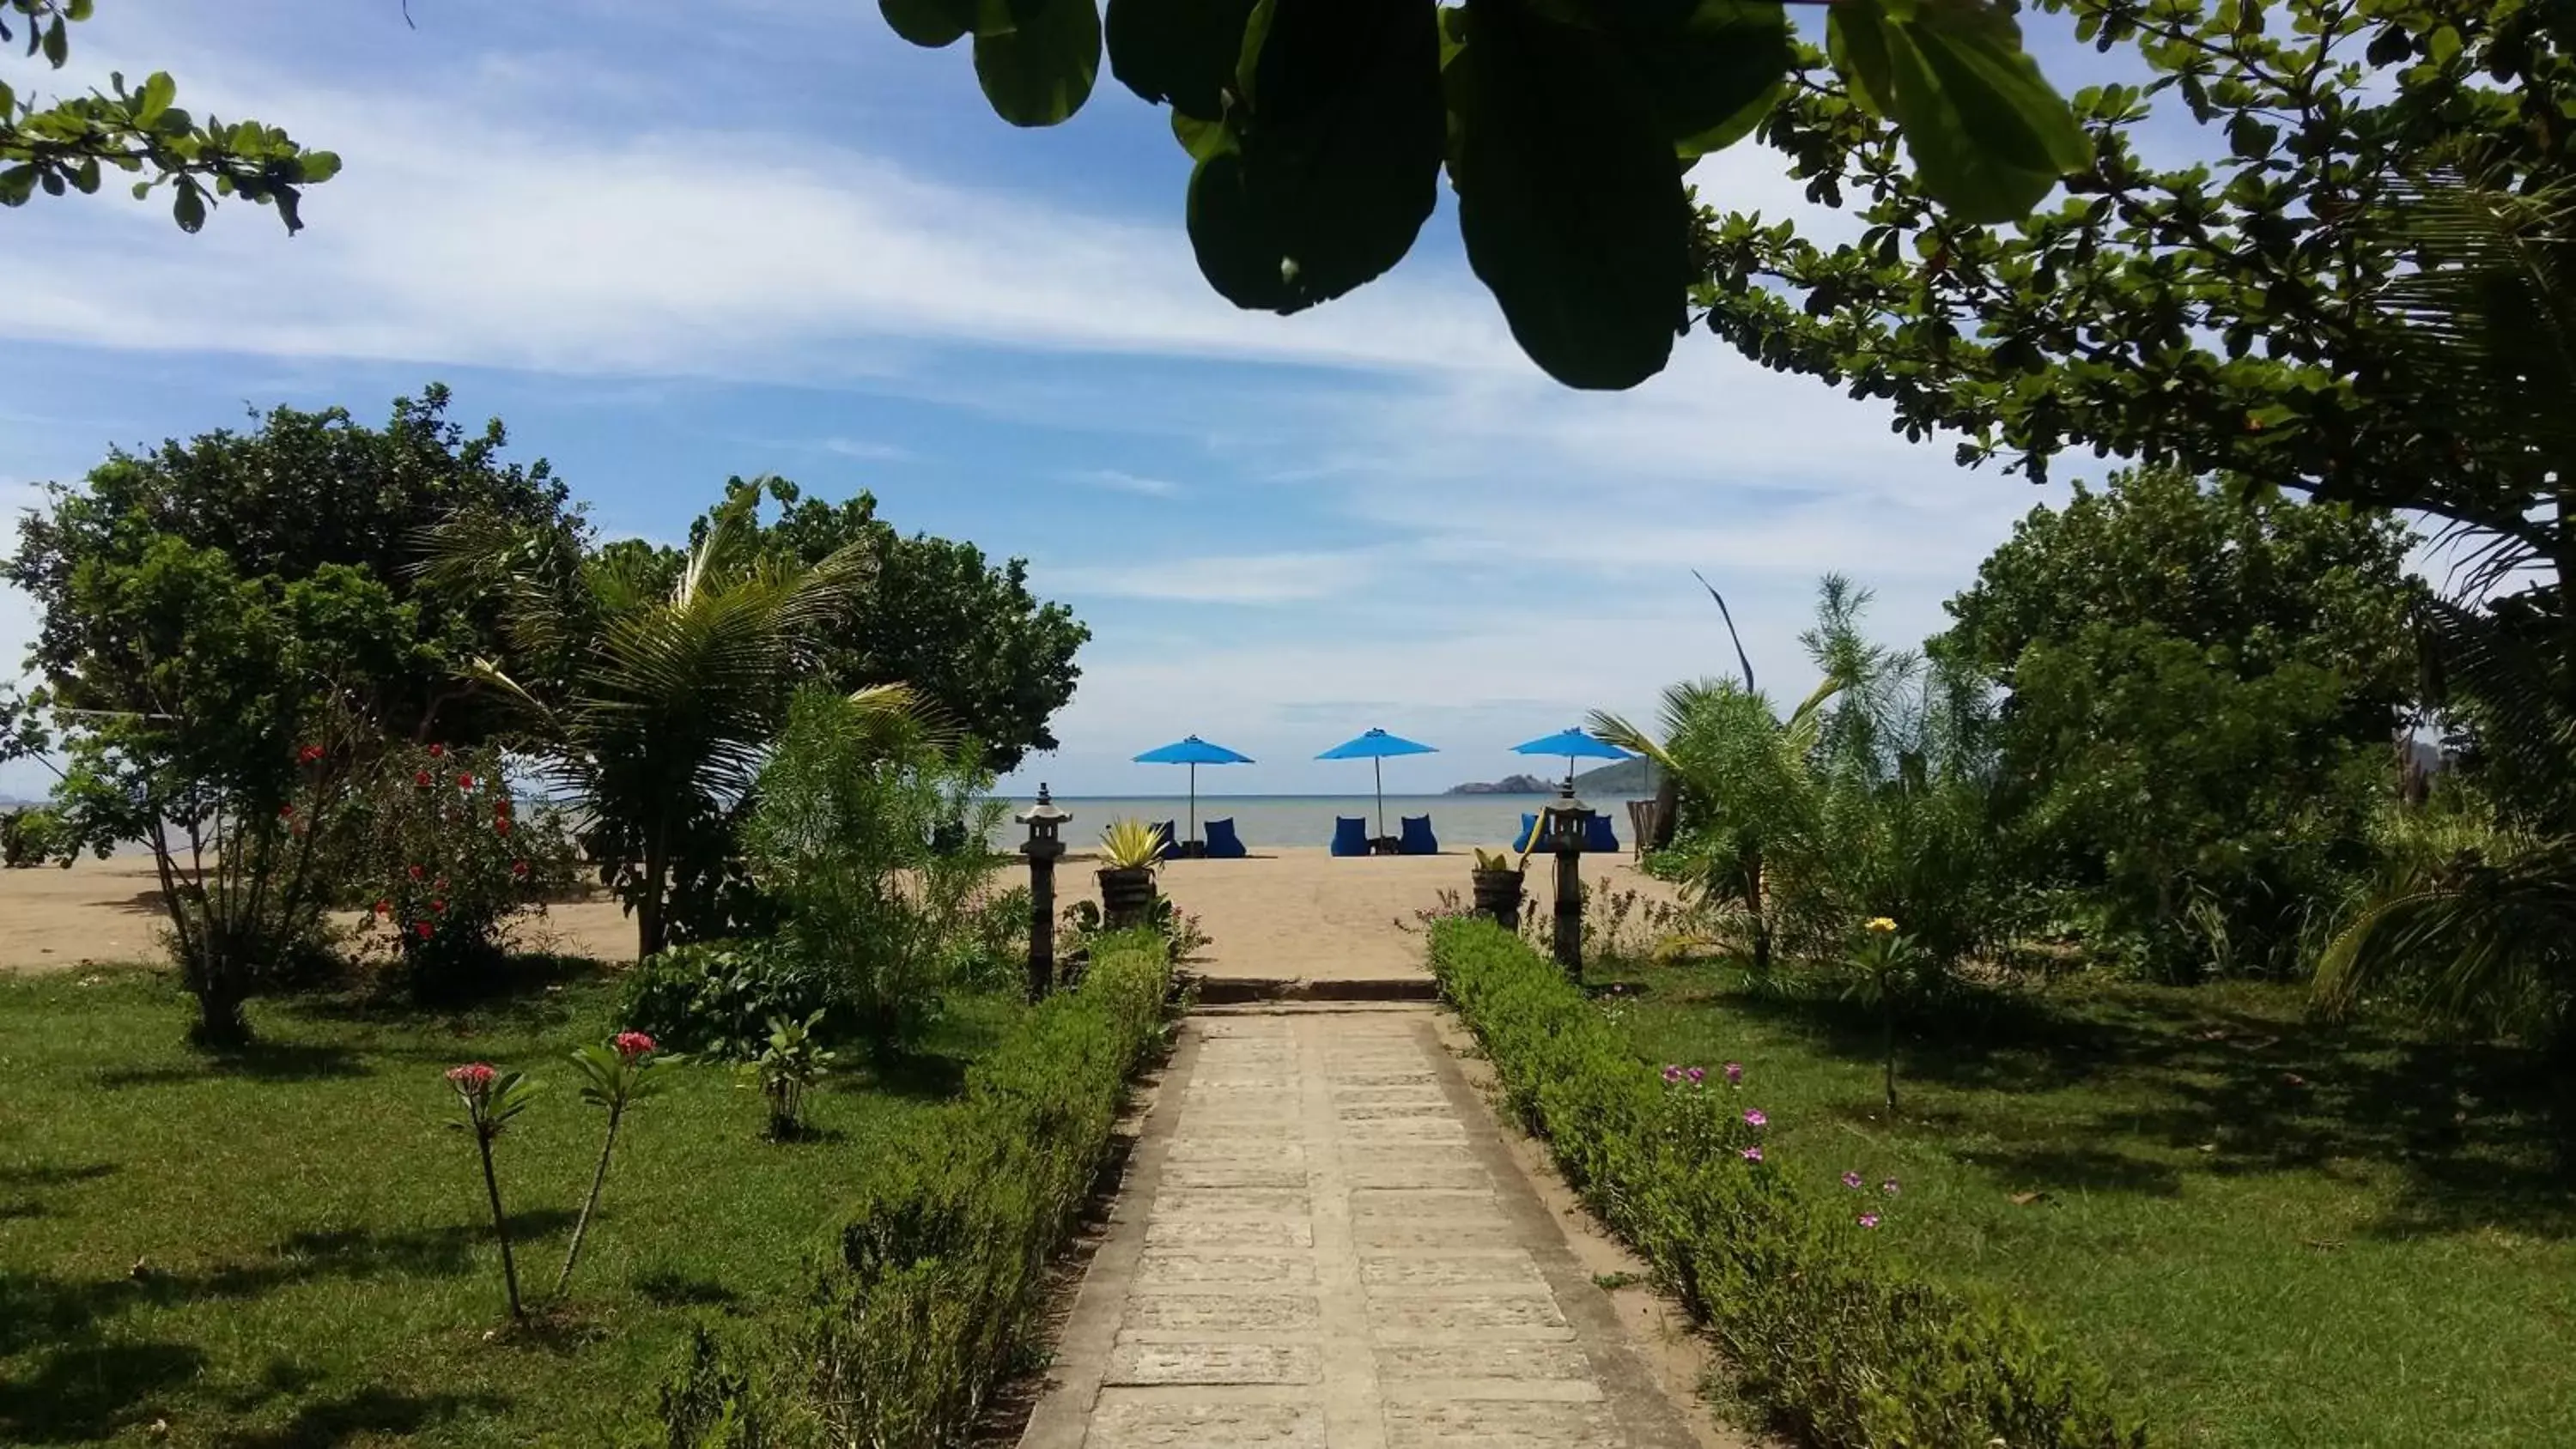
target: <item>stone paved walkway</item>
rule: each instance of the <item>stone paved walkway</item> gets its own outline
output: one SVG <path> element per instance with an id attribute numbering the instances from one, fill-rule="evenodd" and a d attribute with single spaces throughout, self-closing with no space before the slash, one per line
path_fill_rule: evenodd
<path id="1" fill-rule="evenodd" d="M 1574 1449 L 1681 1449 L 1693 1440 L 1621 1338 L 1607 1297 L 1578 1270 L 1561 1234 L 1515 1168 L 1485 1109 L 1436 1038 L 1430 1008 L 1299 1011 L 1190 1018 L 1063 1337 L 1049 1390 L 1032 1417 L 1022 1449 L 1239 1449 Z"/>

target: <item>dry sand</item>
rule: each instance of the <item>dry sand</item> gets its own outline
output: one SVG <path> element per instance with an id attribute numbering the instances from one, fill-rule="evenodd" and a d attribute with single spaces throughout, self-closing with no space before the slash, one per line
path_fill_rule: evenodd
<path id="1" fill-rule="evenodd" d="M 1266 850 L 1244 860 L 1180 860 L 1165 865 L 1161 889 L 1200 921 L 1213 942 L 1196 968 L 1211 976 L 1305 979 L 1355 979 L 1420 976 L 1424 967 L 1416 913 L 1437 908 L 1443 889 L 1469 895 L 1471 859 L 1466 855 L 1336 858 L 1320 847 Z M 57 868 L 0 871 L 0 971 L 39 971 L 159 958 L 162 914 L 149 858 L 122 857 Z M 613 961 L 633 959 L 634 925 L 612 898 L 556 905 L 529 931 L 529 945 Z M 1665 900 L 1671 888 L 1638 874 L 1625 854 L 1584 860 L 1586 880 Z M 1075 855 L 1059 866 L 1059 899 L 1098 898 L 1091 860 Z M 1552 887 L 1551 864 L 1534 858 L 1528 875 L 1531 894 L 1545 900 Z M 1014 862 L 1001 879 L 1023 881 L 1025 869 Z"/>

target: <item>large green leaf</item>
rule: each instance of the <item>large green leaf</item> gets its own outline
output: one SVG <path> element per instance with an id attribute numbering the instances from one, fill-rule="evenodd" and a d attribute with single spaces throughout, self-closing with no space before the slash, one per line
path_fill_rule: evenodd
<path id="1" fill-rule="evenodd" d="M 1540 20 L 1512 0 L 1468 0 L 1465 45 L 1446 72 L 1461 134 L 1452 172 L 1458 190 L 1461 227 L 1472 268 L 1496 296 L 1514 336 L 1532 359 L 1560 382 L 1584 388 L 1629 388 L 1662 369 L 1685 318 L 1685 293 L 1691 279 L 1690 210 L 1671 138 L 1612 40 L 1593 30 Z"/>
<path id="2" fill-rule="evenodd" d="M 1206 121 L 1223 117 L 1226 93 L 1232 92 L 1253 0 L 1108 0 L 1106 38 L 1113 74 L 1146 101 L 1169 102 L 1178 111 Z"/>
<path id="3" fill-rule="evenodd" d="M 1724 147 L 1751 131 L 1778 99 L 1793 58 L 1785 9 L 1779 4 L 1748 0 L 1700 0 L 1676 17 L 1659 18 L 1654 8 L 1616 7 L 1614 22 L 1602 28 L 1614 42 L 1658 128 L 1684 156 L 1693 157 Z"/>
<path id="4" fill-rule="evenodd" d="M 976 7 L 974 0 L 879 0 L 881 12 L 891 28 L 902 38 L 913 44 L 929 48 L 945 47 L 975 29 Z"/>
<path id="5" fill-rule="evenodd" d="M 1231 145 L 1216 145 L 1201 132 L 1182 137 L 1201 158 L 1190 187 L 1189 230 L 1202 271 L 1217 290 L 1239 306 L 1289 313 L 1331 299 L 1381 275 L 1404 256 L 1435 203 L 1446 123 L 1439 78 L 1439 37 L 1433 0 L 1262 0 L 1243 55 L 1242 104 L 1226 118 Z"/>
<path id="6" fill-rule="evenodd" d="M 1919 4 L 1886 4 L 1881 0 L 1840 0 L 1829 15 L 1829 47 L 1861 105 L 1896 122 L 1925 189 L 1962 219 L 1984 223 L 2011 221 L 2025 215 L 2066 174 L 2090 163 L 2090 146 L 2068 103 L 2050 88 L 2020 44 L 2019 28 L 2009 16 L 1978 0 L 1926 0 Z"/>
<path id="7" fill-rule="evenodd" d="M 1094 85 L 1102 47 L 1101 20 L 1092 0 L 1015 0 L 1003 11 L 1008 21 L 985 28 L 994 6 L 985 4 L 973 50 L 979 82 L 995 112 L 1011 124 L 1032 127 L 1058 124 L 1077 112 Z"/>

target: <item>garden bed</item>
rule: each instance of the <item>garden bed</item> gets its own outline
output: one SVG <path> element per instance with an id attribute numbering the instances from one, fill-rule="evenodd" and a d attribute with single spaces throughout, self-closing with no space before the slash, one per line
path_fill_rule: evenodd
<path id="1" fill-rule="evenodd" d="M 2047 995 L 1966 996 L 1957 1007 L 1908 1023 L 1900 1050 L 1898 1123 L 1883 1121 L 1876 1015 L 1828 994 L 1746 993 L 1727 967 L 1611 965 L 1590 972 L 1595 987 L 1629 994 L 1599 1004 L 1640 1066 L 1742 1064 L 1745 1100 L 1767 1111 L 1772 1161 L 1817 1195 L 1866 1198 L 1884 1214 L 1875 1245 L 1910 1272 L 2009 1302 L 2052 1340 L 2080 1346 L 2163 1445 L 2335 1449 L 2576 1444 L 2576 1214 L 2538 1109 L 2536 1064 L 2514 1051 L 2440 1044 L 2386 1022 L 2336 1027 L 2308 1021 L 2300 987 L 2237 984 L 2171 989 L 2062 982 Z"/>
<path id="2" fill-rule="evenodd" d="M 578 1102 L 569 1050 L 609 1032 L 613 983 L 580 967 L 513 1000 L 449 1014 L 330 996 L 254 1003 L 258 1048 L 225 1061 L 180 1046 L 191 1006 L 167 976 L 135 969 L 0 982 L 0 1444 L 137 1440 L 163 1421 L 169 1443 L 283 1447 L 397 1440 L 424 1445 L 596 1443 L 658 1438 L 657 1391 L 701 1320 L 755 1325 L 798 1315 L 815 1255 L 845 1215 L 858 1168 L 963 1089 L 965 1072 L 1025 1010 L 997 998 L 957 998 L 902 1069 L 878 1074 L 856 1064 L 808 1098 L 814 1137 L 789 1146 L 763 1140 L 763 1102 L 720 1067 L 682 1067 L 630 1116 L 566 1306 L 543 1309 L 599 1147 L 601 1113 Z M 495 1144 L 537 1326 L 510 1329 L 471 1140 L 445 1129 L 457 1102 L 440 1072 L 469 1059 L 528 1071 L 544 1092 Z"/>

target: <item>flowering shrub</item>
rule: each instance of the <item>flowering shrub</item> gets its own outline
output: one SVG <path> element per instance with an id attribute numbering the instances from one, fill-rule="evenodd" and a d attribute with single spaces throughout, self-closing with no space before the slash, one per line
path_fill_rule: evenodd
<path id="1" fill-rule="evenodd" d="M 1722 1087 L 1678 1064 L 1658 1072 L 1637 1062 L 1624 1041 L 1550 961 L 1490 923 L 1460 918 L 1433 927 L 1431 963 L 1442 987 L 1487 1049 L 1513 1113 L 1548 1141 L 1568 1181 L 1649 1262 L 1740 1368 L 1745 1394 L 1766 1406 L 1800 1442 L 1825 1446 L 2010 1444 L 2015 1449 L 2128 1449 L 2144 1443 L 2144 1431 L 2108 1408 L 2099 1375 L 2038 1334 L 2010 1305 L 1913 1276 L 1872 1241 L 1898 1191 L 1892 1178 L 1864 1208 L 1841 1194 L 1864 1188 L 1809 1189 L 1764 1152 L 1765 1111 L 1740 1105 L 1744 1072 L 1722 1068 Z"/>
<path id="2" fill-rule="evenodd" d="M 356 876 L 377 949 L 404 968 L 415 990 L 427 996 L 470 987 L 488 979 L 504 954 L 508 929 L 516 918 L 573 889 L 577 869 L 573 849 L 557 811 L 524 811 L 510 795 L 496 750 L 453 750 L 433 744 L 394 750 L 384 759 L 363 797 L 365 831 Z"/>
<path id="3" fill-rule="evenodd" d="M 668 1083 L 661 1069 L 677 1059 L 660 1054 L 655 1039 L 647 1033 L 629 1030 L 618 1033 L 604 1045 L 585 1046 L 571 1053 L 571 1060 L 584 1079 L 580 1095 L 585 1102 L 601 1107 L 607 1112 L 606 1132 L 590 1189 L 577 1220 L 554 1291 L 558 1299 L 565 1293 L 601 1195 L 621 1122 L 630 1106 L 658 1092 Z"/>

